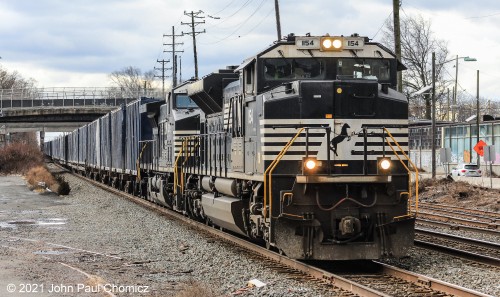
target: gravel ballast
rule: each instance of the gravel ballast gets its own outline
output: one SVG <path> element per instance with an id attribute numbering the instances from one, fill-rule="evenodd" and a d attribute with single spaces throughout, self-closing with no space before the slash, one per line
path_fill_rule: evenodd
<path id="1" fill-rule="evenodd" d="M 19 277 L 26 280 L 35 279 L 40 282 L 66 281 L 74 285 L 82 281 L 93 284 L 115 284 L 119 286 L 148 286 L 148 293 L 132 293 L 114 292 L 118 296 L 285 296 L 339 296 L 339 292 L 334 291 L 329 287 L 300 279 L 296 280 L 289 275 L 267 267 L 267 263 L 221 241 L 124 199 L 91 185 L 75 176 L 64 174 L 72 189 L 70 195 L 61 198 L 50 196 L 58 203 L 39 209 L 13 211 L 9 219 L 56 222 L 52 219 L 59 219 L 60 224 L 20 224 L 10 226 L 0 223 L 1 244 L 12 248 L 1 248 L 2 254 L 11 257 L 27 254 L 34 258 L 34 267 L 19 270 Z M 398 265 L 406 269 L 493 295 L 500 295 L 499 272 L 490 268 L 419 248 L 413 248 L 411 257 L 398 261 Z M 267 285 L 260 288 L 246 286 L 251 279 L 258 279 Z M 73 267 L 91 276 L 84 276 Z M 53 263 L 68 264 L 71 268 Z M 63 296 L 81 296 L 71 293 Z M 54 244 L 72 248 L 67 249 Z M 70 277 L 72 273 L 80 276 Z"/>

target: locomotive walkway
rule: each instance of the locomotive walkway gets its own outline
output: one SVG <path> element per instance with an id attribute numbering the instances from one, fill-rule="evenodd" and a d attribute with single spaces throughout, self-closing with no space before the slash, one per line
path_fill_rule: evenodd
<path id="1" fill-rule="evenodd" d="M 123 104 L 131 102 L 141 97 L 152 97 L 161 98 L 161 90 L 151 89 L 132 91 L 115 88 L 94 88 L 61 87 L 55 88 L 9 89 L 0 89 L 0 133 L 26 131 L 64 132 L 73 130 L 91 121 Z"/>

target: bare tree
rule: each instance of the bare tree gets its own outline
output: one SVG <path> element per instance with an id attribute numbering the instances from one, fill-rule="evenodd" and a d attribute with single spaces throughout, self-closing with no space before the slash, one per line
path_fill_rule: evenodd
<path id="1" fill-rule="evenodd" d="M 0 66 L 0 89 L 34 89 L 36 86 L 36 81 L 32 78 L 27 79 L 23 77 L 16 71 L 10 72 L 6 69 L 5 69 Z"/>
<path id="2" fill-rule="evenodd" d="M 131 66 L 129 66 L 120 70 L 112 72 L 109 76 L 113 84 L 117 87 L 124 91 L 135 95 L 140 94 L 140 91 L 145 88 L 150 89 L 154 87 L 154 70 L 148 71 L 143 74 L 139 68 Z"/>
<path id="3" fill-rule="evenodd" d="M 423 98 L 412 98 L 412 94 L 421 89 L 432 84 L 432 52 L 435 52 L 436 60 L 436 97 L 438 101 L 442 103 L 446 98 L 445 94 L 447 82 L 443 77 L 443 66 L 448 54 L 447 42 L 435 38 L 431 29 L 431 21 L 425 20 L 421 15 L 414 16 L 406 16 L 401 19 L 401 35 L 402 63 L 408 68 L 403 73 L 403 91 L 410 99 L 410 115 L 415 117 L 431 119 L 431 92 L 423 93 Z M 387 21 L 384 32 L 382 42 L 390 48 L 394 48 L 393 22 Z M 444 112 L 444 110 L 440 110 L 437 112 Z"/>

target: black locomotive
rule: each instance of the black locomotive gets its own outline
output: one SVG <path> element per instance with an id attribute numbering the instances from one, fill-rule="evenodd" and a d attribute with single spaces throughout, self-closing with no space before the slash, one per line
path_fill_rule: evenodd
<path id="1" fill-rule="evenodd" d="M 395 90 L 397 71 L 405 68 L 386 47 L 355 34 L 351 36 L 289 36 L 236 66 L 217 71 L 197 80 L 190 80 L 172 90 L 165 101 L 141 99 L 46 145 L 48 155 L 81 173 L 180 212 L 197 220 L 204 221 L 264 243 L 293 258 L 328 260 L 376 259 L 386 255 L 401 257 L 413 245 L 415 216 L 411 208 L 413 200 L 410 187 L 408 152 L 408 100 Z"/>

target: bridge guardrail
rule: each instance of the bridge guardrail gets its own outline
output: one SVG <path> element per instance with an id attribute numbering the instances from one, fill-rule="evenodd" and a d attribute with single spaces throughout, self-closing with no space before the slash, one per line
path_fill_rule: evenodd
<path id="1" fill-rule="evenodd" d="M 8 109 L 38 107 L 42 108 L 65 107 L 100 106 L 118 106 L 122 104 L 126 104 L 141 97 L 149 97 L 162 98 L 162 91 L 157 89 L 143 89 L 135 91 L 126 90 L 122 90 L 118 88 L 95 88 L 63 87 L 55 87 L 53 88 L 10 89 L 0 89 L 0 109 Z"/>

